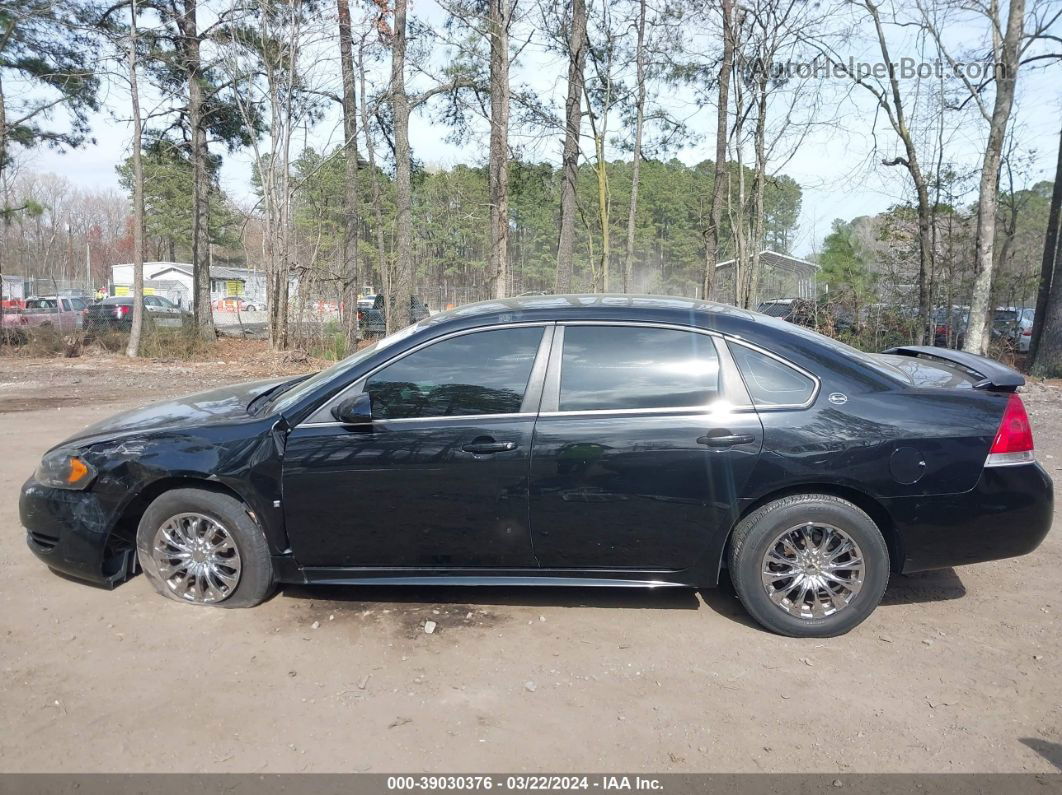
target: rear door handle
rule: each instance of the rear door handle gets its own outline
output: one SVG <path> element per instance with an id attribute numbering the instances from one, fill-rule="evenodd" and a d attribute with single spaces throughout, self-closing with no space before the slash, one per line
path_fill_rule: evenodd
<path id="1" fill-rule="evenodd" d="M 463 451 L 475 454 L 491 454 L 515 450 L 518 446 L 516 442 L 512 441 L 505 441 L 501 442 L 493 441 L 484 441 L 480 442 L 474 442 L 467 444 L 462 447 Z"/>
<path id="2" fill-rule="evenodd" d="M 697 439 L 697 443 L 712 447 L 729 447 L 744 444 L 749 444 L 755 441 L 753 435 L 743 434 L 728 434 L 724 435 L 708 435 L 702 436 Z"/>

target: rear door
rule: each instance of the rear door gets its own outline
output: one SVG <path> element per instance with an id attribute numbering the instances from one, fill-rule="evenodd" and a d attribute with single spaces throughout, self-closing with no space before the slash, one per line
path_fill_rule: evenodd
<path id="1" fill-rule="evenodd" d="M 614 568 L 679 570 L 695 566 L 709 549 L 718 549 L 737 516 L 737 499 L 761 451 L 762 428 L 728 355 L 713 336 L 686 328 L 637 324 L 571 324 L 557 327 L 531 459 L 531 508 L 533 545 L 541 566 L 548 568 Z"/>

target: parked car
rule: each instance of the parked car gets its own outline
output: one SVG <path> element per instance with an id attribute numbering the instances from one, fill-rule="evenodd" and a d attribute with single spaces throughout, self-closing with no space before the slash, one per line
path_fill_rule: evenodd
<path id="1" fill-rule="evenodd" d="M 830 325 L 833 332 L 848 332 L 856 328 L 856 320 L 853 311 L 844 305 L 823 300 L 818 302 L 812 299 L 794 298 L 792 299 L 776 299 L 760 303 L 757 310 L 762 313 L 810 328 L 823 328 Z"/>
<path id="2" fill-rule="evenodd" d="M 1021 353 L 1029 353 L 1033 328 L 1035 317 L 1035 310 L 1032 308 L 1024 308 L 1020 310 L 1018 322 L 1018 351 Z"/>
<path id="3" fill-rule="evenodd" d="M 784 635 L 821 637 L 846 632 L 864 620 L 879 603 L 891 572 L 910 572 L 1027 554 L 1040 545 L 1052 521 L 1053 484 L 1034 456 L 1030 422 L 1017 392 L 1023 376 L 993 360 L 935 347 L 905 347 L 868 355 L 804 328 L 733 307 L 679 298 L 586 295 L 559 301 L 500 299 L 441 313 L 378 341 L 316 375 L 231 386 L 117 415 L 77 434 L 48 451 L 21 493 L 20 514 L 31 549 L 49 566 L 68 575 L 113 587 L 142 568 L 158 593 L 182 603 L 245 607 L 264 601 L 278 583 L 662 586 L 711 587 L 726 568 L 744 606 L 761 624 Z"/>
<path id="4" fill-rule="evenodd" d="M 79 329 L 83 323 L 83 312 L 87 302 L 82 298 L 57 296 L 45 296 L 26 299 L 22 315 L 28 328 L 53 328 L 65 333 Z"/>
<path id="5" fill-rule="evenodd" d="M 969 313 L 968 307 L 953 307 L 949 310 L 946 306 L 934 309 L 931 316 L 934 332 L 934 345 L 940 347 L 962 348 L 968 323 Z"/>
<path id="6" fill-rule="evenodd" d="M 98 330 L 106 328 L 115 328 L 125 330 L 131 329 L 133 309 L 133 296 L 112 296 L 87 306 L 85 314 L 85 327 L 91 330 Z M 180 327 L 191 318 L 190 314 L 162 296 L 149 296 L 143 296 L 146 323 L 160 327 Z"/>
<path id="7" fill-rule="evenodd" d="M 235 312 L 253 312 L 265 308 L 261 305 L 242 297 L 227 297 L 219 299 L 215 302 L 215 308 L 220 311 Z"/>
<path id="8" fill-rule="evenodd" d="M 1009 347 L 1016 347 L 1019 335 L 1018 327 L 1019 315 L 1019 310 L 1012 307 L 998 307 L 993 311 L 990 333 L 991 339 L 1002 343 Z"/>
<path id="9" fill-rule="evenodd" d="M 359 325 L 364 336 L 369 337 L 383 336 L 386 332 L 386 300 L 384 295 L 374 295 L 372 309 L 362 309 L 359 301 L 358 318 Z M 414 295 L 411 299 L 410 311 L 407 323 L 415 323 L 428 317 L 430 313 L 426 304 L 418 297 Z"/>

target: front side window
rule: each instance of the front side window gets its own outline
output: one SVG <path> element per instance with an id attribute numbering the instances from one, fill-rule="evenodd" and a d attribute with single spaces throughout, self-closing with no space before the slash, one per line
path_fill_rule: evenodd
<path id="1" fill-rule="evenodd" d="M 816 386 L 814 381 L 783 362 L 746 346 L 732 343 L 729 347 L 736 364 L 741 373 L 754 404 L 761 407 L 782 406 L 798 406 L 808 402 L 814 393 Z"/>
<path id="2" fill-rule="evenodd" d="M 394 419 L 519 413 L 543 332 L 541 326 L 492 330 L 463 335 L 438 342 L 415 352 L 384 368 L 368 379 L 363 390 L 371 397 L 373 418 Z"/>
<path id="3" fill-rule="evenodd" d="M 719 363 L 712 337 L 703 334 L 665 328 L 609 326 L 570 326 L 565 328 L 560 377 L 559 410 L 570 411 L 705 407 L 719 395 Z"/>

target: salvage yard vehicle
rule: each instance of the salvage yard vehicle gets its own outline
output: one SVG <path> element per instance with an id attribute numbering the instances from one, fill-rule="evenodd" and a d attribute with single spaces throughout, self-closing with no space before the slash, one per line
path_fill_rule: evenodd
<path id="1" fill-rule="evenodd" d="M 50 568 L 111 587 L 142 569 L 161 595 L 187 604 L 244 607 L 263 602 L 278 583 L 511 585 L 716 586 L 726 570 L 742 603 L 760 624 L 786 636 L 825 637 L 847 632 L 868 617 L 881 600 L 890 575 L 1027 554 L 1042 542 L 1052 521 L 1052 483 L 1034 456 L 1031 428 L 1017 390 L 1024 378 L 998 362 L 958 351 L 910 346 L 870 355 L 796 325 L 734 307 L 679 298 L 592 295 L 520 297 L 468 305 L 424 319 L 311 376 L 227 387 L 129 412 L 93 425 L 49 451 L 21 492 L 20 512 L 30 547 Z"/>
<path id="2" fill-rule="evenodd" d="M 97 330 L 109 328 L 125 330 L 130 329 L 132 324 L 133 296 L 113 296 L 89 305 L 85 311 L 84 324 L 90 330 Z M 180 327 L 191 319 L 191 315 L 163 296 L 143 296 L 144 308 L 144 318 L 147 324 L 162 327 Z"/>
<path id="3" fill-rule="evenodd" d="M 358 320 L 359 326 L 366 337 L 382 337 L 386 332 L 386 299 L 384 295 L 374 295 L 371 307 L 365 309 L 359 299 L 358 312 Z M 409 314 L 405 321 L 404 325 L 416 322 L 428 317 L 430 313 L 426 304 L 418 296 L 411 296 Z"/>
<path id="4" fill-rule="evenodd" d="M 87 304 L 84 298 L 56 296 L 31 297 L 25 301 L 25 306 L 21 314 L 26 326 L 32 328 L 53 328 L 62 332 L 74 331 L 82 326 L 83 313 Z"/>

